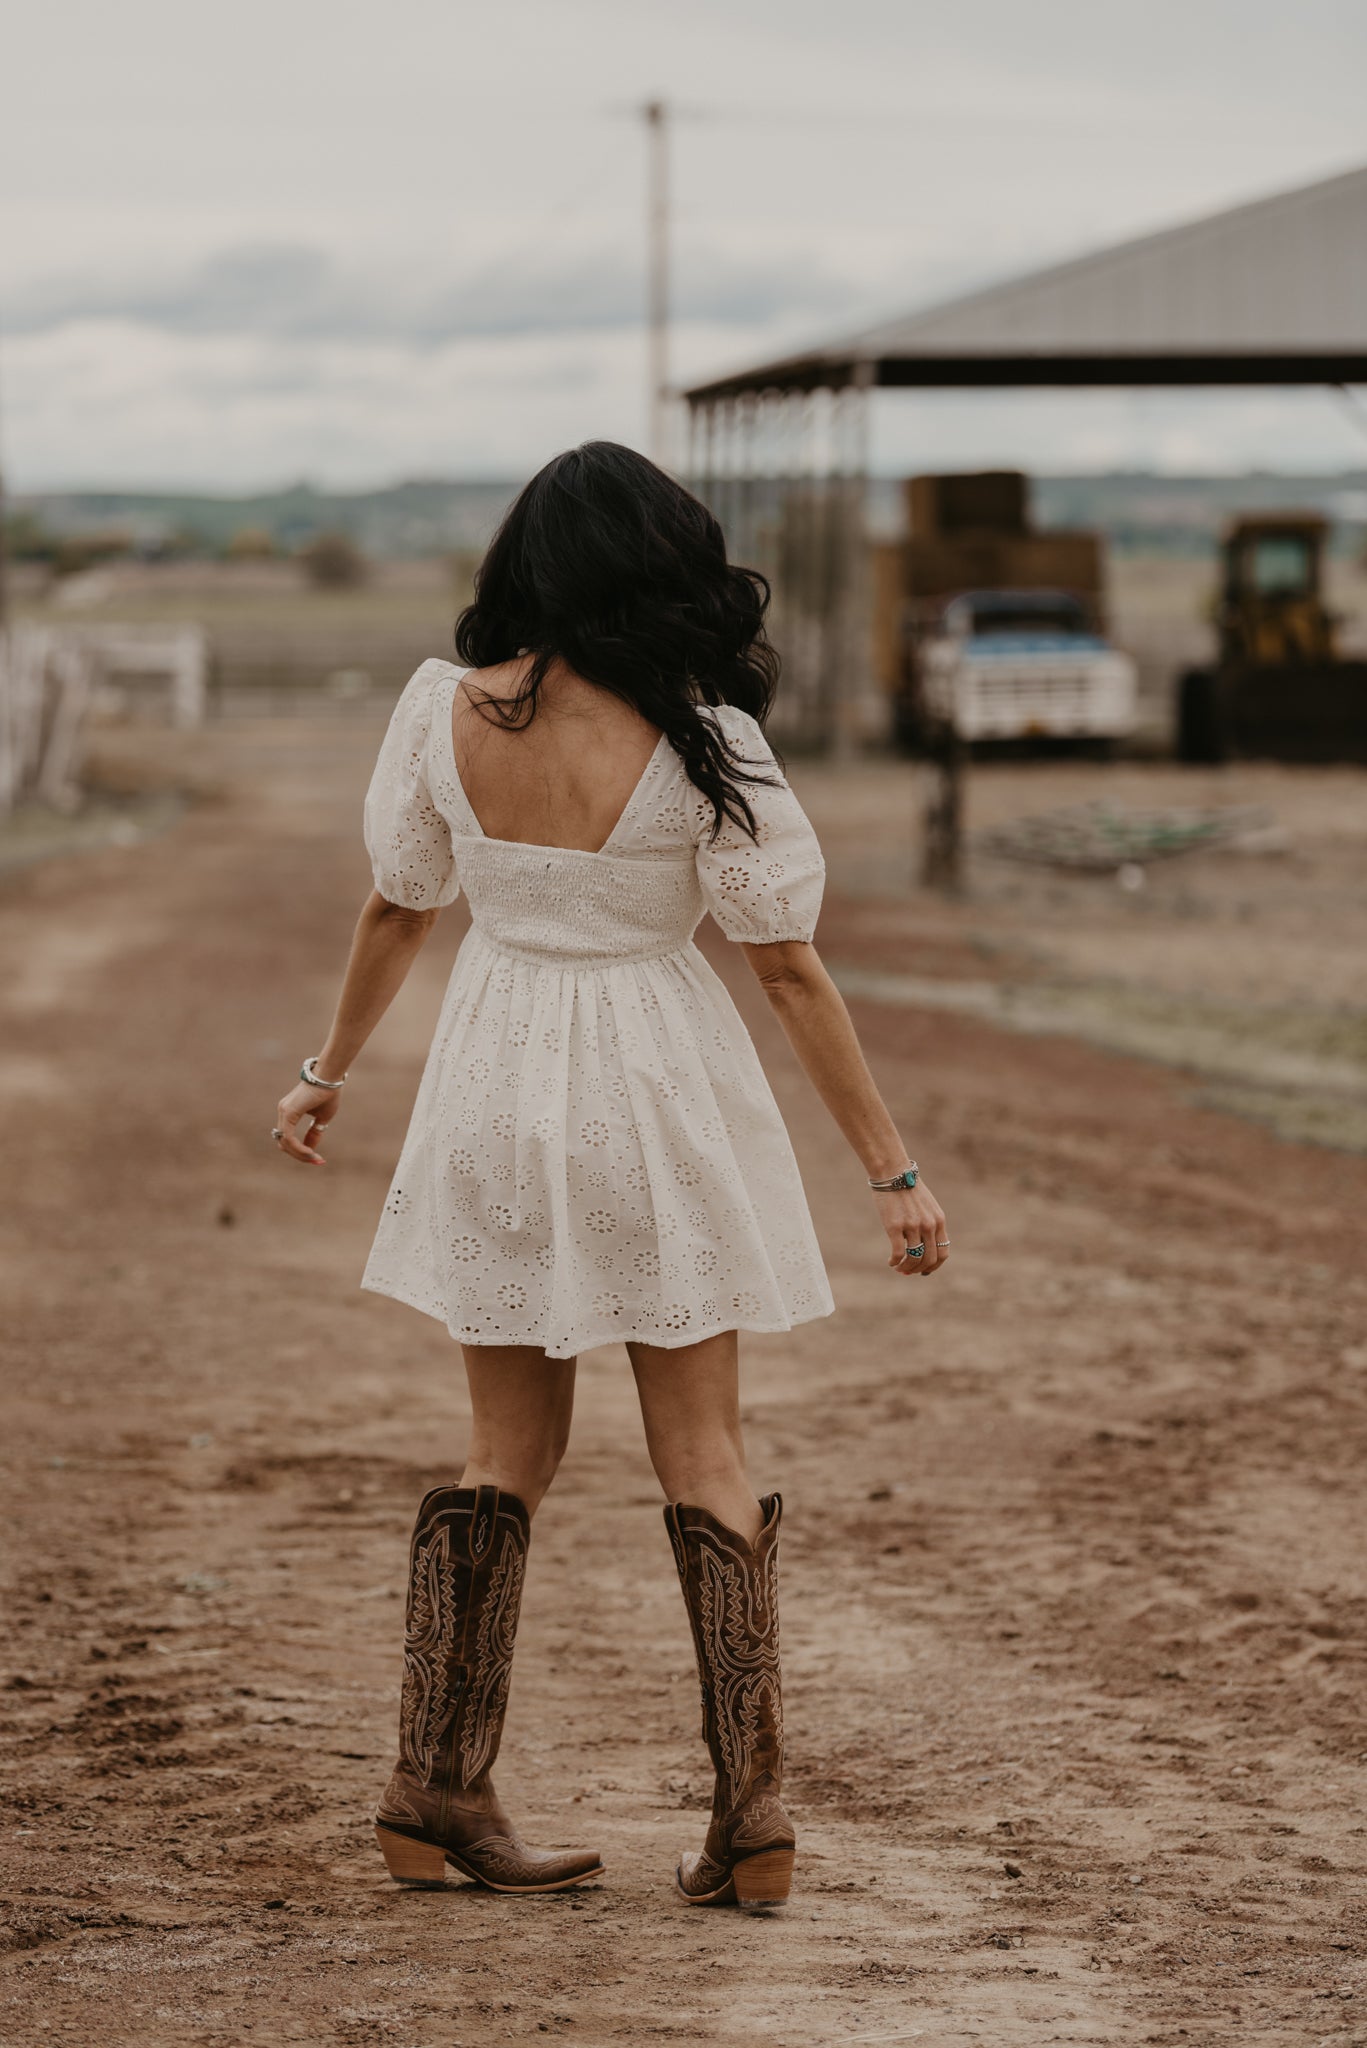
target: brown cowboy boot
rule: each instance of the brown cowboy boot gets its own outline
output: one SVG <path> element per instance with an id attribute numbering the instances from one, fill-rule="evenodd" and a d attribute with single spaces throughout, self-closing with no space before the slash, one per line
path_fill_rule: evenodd
<path id="1" fill-rule="evenodd" d="M 400 1884 L 442 1885 L 446 1863 L 490 1889 L 505 1892 L 541 1892 L 565 1888 L 601 1874 L 603 1866 L 595 1851 L 540 1851 L 524 1844 L 500 1806 L 490 1779 L 502 1732 L 529 1536 L 529 1513 L 518 1497 L 489 1484 L 475 1488 L 437 1487 L 421 1503 L 411 1545 L 399 1759 L 376 1813 L 376 1835 L 390 1873 Z"/>
<path id="2" fill-rule="evenodd" d="M 704 1509 L 678 1504 L 666 1507 L 665 1514 L 694 1637 L 702 1694 L 704 1735 L 716 1772 L 712 1818 L 701 1854 L 682 1856 L 675 1881 L 691 1904 L 735 1903 L 750 1911 L 779 1904 L 788 1897 L 795 1855 L 795 1831 L 780 1801 L 783 1746 L 777 1603 L 777 1551 L 782 1499 L 776 1493 L 760 1500 L 764 1523 L 753 1547 Z"/>

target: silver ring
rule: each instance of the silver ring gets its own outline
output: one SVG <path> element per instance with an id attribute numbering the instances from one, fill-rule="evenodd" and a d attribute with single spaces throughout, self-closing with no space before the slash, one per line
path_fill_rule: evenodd
<path id="1" fill-rule="evenodd" d="M 272 1139 L 277 1141 L 281 1140 L 283 1133 L 279 1128 L 272 1128 L 270 1135 Z"/>
<path id="2" fill-rule="evenodd" d="M 923 1241 L 915 1246 L 905 1245 L 901 1258 L 919 1259 L 924 1256 L 926 1247 Z"/>
<path id="3" fill-rule="evenodd" d="M 939 1249 L 946 1249 L 950 1248 L 950 1241 L 946 1240 L 936 1240 L 936 1247 Z"/>

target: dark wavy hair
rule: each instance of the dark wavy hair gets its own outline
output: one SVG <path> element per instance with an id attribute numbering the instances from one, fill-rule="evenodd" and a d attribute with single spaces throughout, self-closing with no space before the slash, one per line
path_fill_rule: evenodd
<path id="1" fill-rule="evenodd" d="M 481 694 L 479 709 L 507 727 L 523 729 L 535 715 L 540 688 L 555 661 L 632 705 L 667 735 L 692 781 L 713 807 L 713 839 L 726 817 L 754 836 L 755 820 L 744 787 L 770 781 L 730 745 L 715 721 L 698 715 L 696 705 L 735 705 L 763 723 L 772 703 L 780 663 L 764 632 L 770 585 L 759 572 L 728 563 L 722 527 L 699 500 L 647 458 L 617 443 L 592 441 L 554 457 L 523 489 L 496 532 L 475 578 L 473 602 L 458 616 L 454 644 L 462 662 L 479 670 L 531 653 L 533 660 L 515 695 L 503 700 Z"/>

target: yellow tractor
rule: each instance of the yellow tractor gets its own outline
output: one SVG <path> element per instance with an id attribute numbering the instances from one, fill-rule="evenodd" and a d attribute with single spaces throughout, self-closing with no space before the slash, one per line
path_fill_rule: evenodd
<path id="1" fill-rule="evenodd" d="M 1335 648 L 1335 621 L 1324 598 L 1324 560 L 1329 523 L 1317 514 L 1291 512 L 1240 518 L 1229 528 L 1222 543 L 1220 592 L 1216 613 L 1219 648 L 1216 668 L 1188 671 L 1179 686 L 1177 746 L 1178 757 L 1189 762 L 1219 762 L 1236 755 L 1306 761 L 1367 760 L 1367 662 L 1340 659 Z"/>

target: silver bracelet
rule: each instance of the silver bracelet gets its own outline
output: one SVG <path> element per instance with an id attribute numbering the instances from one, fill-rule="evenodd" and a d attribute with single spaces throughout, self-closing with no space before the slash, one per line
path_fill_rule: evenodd
<path id="1" fill-rule="evenodd" d="M 868 1185 L 871 1190 L 882 1192 L 908 1190 L 916 1188 L 918 1177 L 918 1165 L 913 1161 L 910 1166 L 893 1178 L 885 1180 L 868 1179 Z"/>
<path id="2" fill-rule="evenodd" d="M 300 1079 L 308 1085 L 330 1091 L 340 1090 L 344 1085 L 347 1077 L 345 1072 L 340 1080 L 332 1081 L 323 1079 L 316 1071 L 317 1055 L 305 1059 L 300 1070 Z"/>

